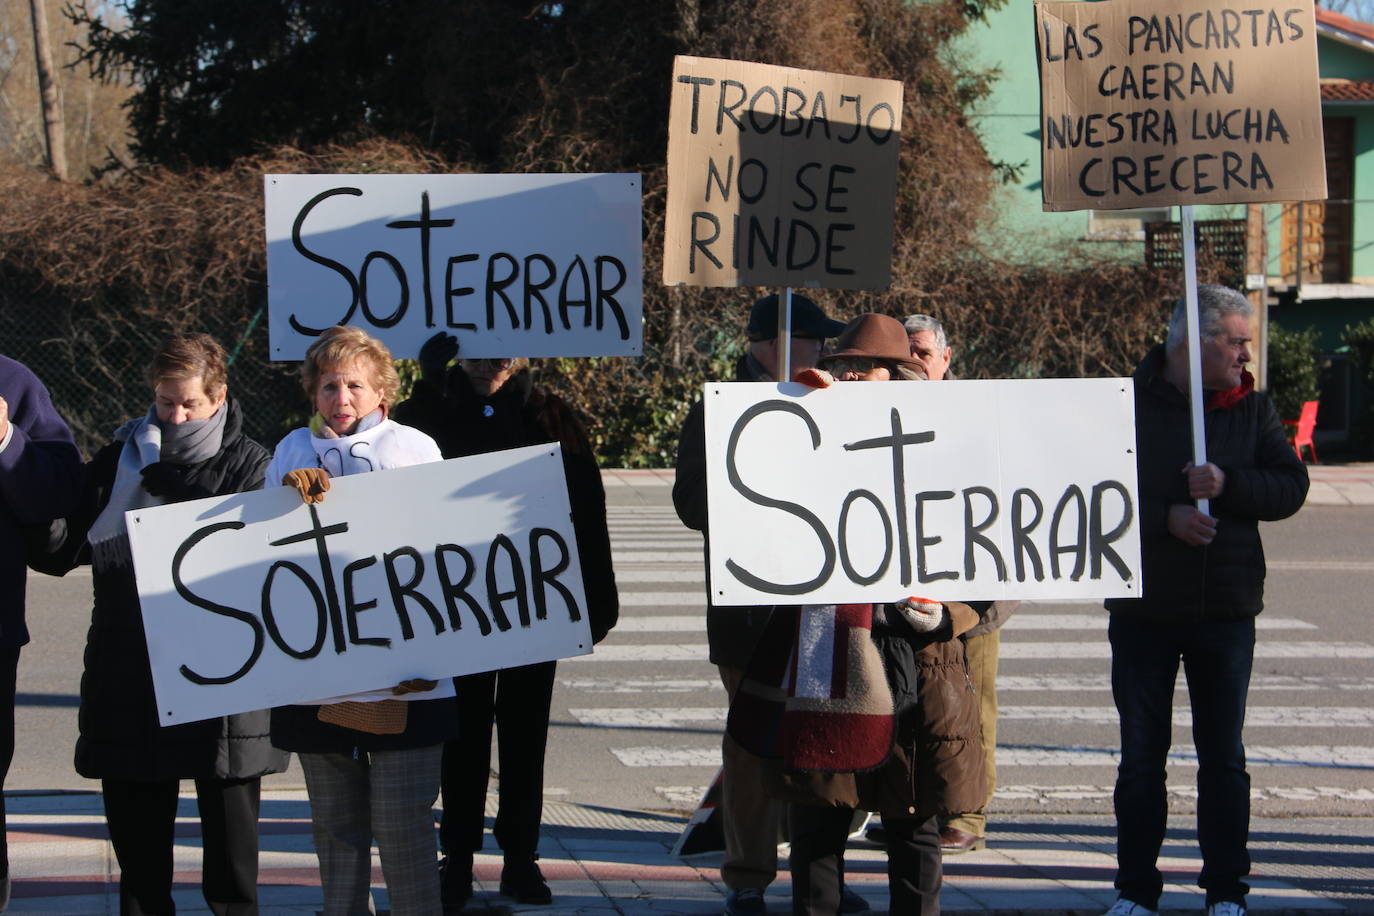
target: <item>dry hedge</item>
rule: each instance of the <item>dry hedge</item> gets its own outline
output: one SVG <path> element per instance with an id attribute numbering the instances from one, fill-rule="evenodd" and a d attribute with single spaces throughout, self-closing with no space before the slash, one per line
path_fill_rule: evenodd
<path id="1" fill-rule="evenodd" d="M 251 432 L 269 443 L 304 415 L 292 365 L 269 362 L 261 309 L 266 298 L 261 183 L 264 172 L 437 172 L 461 169 L 417 148 L 383 140 L 313 153 L 285 150 L 244 160 L 224 171 L 147 171 L 110 185 L 66 186 L 20 168 L 0 168 L 0 307 L 6 352 L 33 365 L 48 383 L 86 448 L 101 444 L 118 421 L 147 407 L 140 374 L 147 352 L 171 330 L 208 329 L 238 353 L 233 370 L 235 390 L 245 402 Z M 899 252 L 894 289 L 880 293 L 812 292 L 832 314 L 929 312 L 946 322 L 964 377 L 1102 376 L 1128 373 L 1144 347 L 1161 333 L 1172 281 L 1138 265 L 1088 263 L 1077 267 L 1029 267 L 1000 263 L 971 251 L 936 270 L 906 271 Z M 646 228 L 645 356 L 638 359 L 545 360 L 539 369 L 544 382 L 570 396 L 593 421 L 602 459 L 612 465 L 664 466 L 672 463 L 678 426 L 702 381 L 730 376 L 748 306 L 762 290 L 668 289 L 653 283 L 660 259 L 662 172 L 646 180 Z M 902 250 L 920 246 L 909 224 L 899 229 Z"/>
<path id="2" fill-rule="evenodd" d="M 671 466 L 679 424 L 704 380 L 730 376 L 748 307 L 764 289 L 667 289 L 659 285 L 666 189 L 667 58 L 662 50 L 900 79 L 906 83 L 891 290 L 865 293 L 814 292 L 832 314 L 929 312 L 946 322 L 964 377 L 1089 376 L 1127 374 L 1146 345 L 1161 334 L 1172 281 L 1142 266 L 1100 262 L 1085 251 L 1059 251 L 1054 266 L 1025 266 L 989 258 L 977 241 L 995 200 L 995 170 L 962 112 L 987 89 L 991 75 L 963 70 L 944 48 L 968 24 L 965 4 L 956 0 L 679 0 L 644 29 L 612 28 L 579 40 L 588 45 L 537 49 L 520 62 L 526 81 L 508 95 L 498 144 L 445 147 L 382 139 L 327 145 L 308 151 L 285 147 L 237 159 L 227 167 L 181 170 L 146 167 L 86 186 L 57 184 L 21 167 L 0 167 L 0 322 L 7 352 L 39 370 L 87 449 L 104 441 L 115 423 L 147 408 L 140 372 L 150 350 L 168 330 L 207 329 L 235 351 L 232 382 L 245 405 L 250 432 L 268 444 L 305 415 L 292 365 L 272 364 L 267 358 L 262 177 L 264 173 L 613 171 L 642 173 L 644 194 L 645 355 L 637 359 L 545 360 L 538 369 L 544 383 L 570 396 L 590 418 L 606 465 Z M 647 73 L 636 61 L 663 63 L 663 73 Z"/>

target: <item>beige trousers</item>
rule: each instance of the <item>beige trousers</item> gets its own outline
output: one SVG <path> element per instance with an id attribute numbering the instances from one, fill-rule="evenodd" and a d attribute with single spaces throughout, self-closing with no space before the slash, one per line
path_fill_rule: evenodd
<path id="1" fill-rule="evenodd" d="M 720 809 L 726 852 L 720 870 L 722 881 L 732 890 L 751 888 L 763 890 L 775 879 L 778 860 L 779 823 L 787 806 L 766 795 L 759 760 L 739 747 L 727 734 L 722 737 L 722 793 Z M 744 675 L 744 669 L 718 665 L 722 682 L 731 702 Z"/>
<path id="2" fill-rule="evenodd" d="M 998 705 L 995 687 L 1000 645 L 1000 629 L 966 640 L 967 659 L 974 686 L 979 698 L 980 736 L 984 751 L 984 765 L 987 789 L 985 804 L 976 811 L 957 814 L 945 819 L 942 826 L 955 828 L 981 837 L 985 835 L 987 803 L 991 800 L 996 784 L 996 767 L 995 758 Z"/>

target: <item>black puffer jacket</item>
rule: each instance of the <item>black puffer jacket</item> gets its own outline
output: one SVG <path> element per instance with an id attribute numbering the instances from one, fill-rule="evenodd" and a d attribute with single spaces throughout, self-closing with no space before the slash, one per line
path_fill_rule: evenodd
<path id="1" fill-rule="evenodd" d="M 699 400 L 690 409 L 681 432 L 677 454 L 675 479 L 672 496 L 677 514 L 685 526 L 706 535 L 708 527 L 704 402 Z M 705 594 L 706 624 L 710 661 L 716 665 L 744 669 L 748 666 L 754 650 L 768 623 L 772 610 L 772 605 L 717 607 L 711 603 L 709 583 Z M 751 364 L 749 355 L 745 354 L 736 365 L 736 381 L 758 381 L 766 379 Z M 709 576 L 710 565 L 708 552 L 705 567 Z"/>
<path id="2" fill-rule="evenodd" d="M 1265 561 L 1257 522 L 1286 518 L 1302 507 L 1308 488 L 1307 471 L 1287 441 L 1278 415 L 1266 395 L 1251 390 L 1227 406 L 1210 407 L 1205 413 L 1207 458 L 1226 474 L 1222 495 L 1211 501 L 1210 513 L 1219 520 L 1214 541 L 1206 547 L 1191 547 L 1168 533 L 1166 521 L 1170 506 L 1190 503 L 1183 468 L 1192 458 L 1189 405 L 1186 396 L 1162 377 L 1164 350 L 1162 346 L 1149 352 L 1134 374 L 1143 579 L 1141 598 L 1107 600 L 1108 611 L 1148 620 L 1244 619 L 1262 611 Z"/>
<path id="3" fill-rule="evenodd" d="M 271 747 L 267 710 L 164 727 L 159 722 L 134 571 L 131 566 L 93 572 L 94 604 L 85 654 L 75 766 L 83 777 L 150 781 L 198 777 L 249 778 L 286 770 L 288 755 Z M 183 467 L 182 494 L 167 497 L 172 502 L 261 489 L 270 453 L 242 433 L 242 415 L 236 401 L 229 400 L 221 450 L 207 461 Z M 123 443 L 111 442 L 89 463 L 80 511 L 55 527 L 50 556 L 41 564 L 42 571 L 58 574 L 91 560 L 85 535 L 109 500 Z"/>
<path id="4" fill-rule="evenodd" d="M 444 458 L 464 457 L 549 442 L 560 443 L 593 641 L 600 642 L 618 621 L 619 603 L 606 516 L 605 493 L 589 434 L 573 409 L 556 395 L 535 386 L 527 368 L 517 372 L 489 398 L 477 394 L 463 369 L 456 365 L 448 373 L 445 391 L 427 381 L 417 382 L 410 398 L 398 405 L 391 414 L 396 421 L 416 428 L 436 439 Z"/>

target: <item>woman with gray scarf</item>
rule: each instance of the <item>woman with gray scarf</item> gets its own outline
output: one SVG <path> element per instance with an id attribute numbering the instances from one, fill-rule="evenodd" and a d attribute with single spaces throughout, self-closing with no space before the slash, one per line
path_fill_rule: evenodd
<path id="1" fill-rule="evenodd" d="M 141 612 L 125 523 L 126 510 L 260 489 L 270 453 L 242 433 L 242 415 L 236 402 L 227 397 L 227 370 L 224 349 L 206 334 L 171 337 L 156 354 L 148 371 L 154 402 L 146 415 L 126 422 L 87 466 L 81 511 L 55 525 L 43 571 L 60 574 L 84 562 L 93 565 L 94 606 L 85 655 L 75 766 L 82 776 L 100 779 L 110 836 L 121 870 L 121 914 L 172 914 L 173 832 L 181 779 L 194 779 L 201 817 L 204 852 L 202 890 L 213 914 L 244 916 L 257 913 L 258 814 L 261 776 L 286 769 L 288 755 L 271 747 L 269 713 L 264 711 L 165 727 L 159 725 Z"/>

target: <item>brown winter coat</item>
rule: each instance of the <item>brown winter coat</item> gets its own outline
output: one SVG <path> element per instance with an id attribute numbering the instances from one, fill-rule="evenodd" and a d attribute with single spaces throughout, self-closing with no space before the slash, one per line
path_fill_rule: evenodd
<path id="1" fill-rule="evenodd" d="M 918 817 L 978 810 L 987 800 L 979 726 L 979 707 L 960 636 L 979 622 L 979 616 L 969 605 L 949 601 L 950 623 L 931 634 L 916 634 L 887 606 L 881 606 L 872 632 L 883 659 L 897 714 L 897 735 L 891 757 L 875 770 L 857 773 L 784 772 L 777 761 L 764 760 L 768 794 L 787 801 L 875 810 L 889 817 Z"/>

